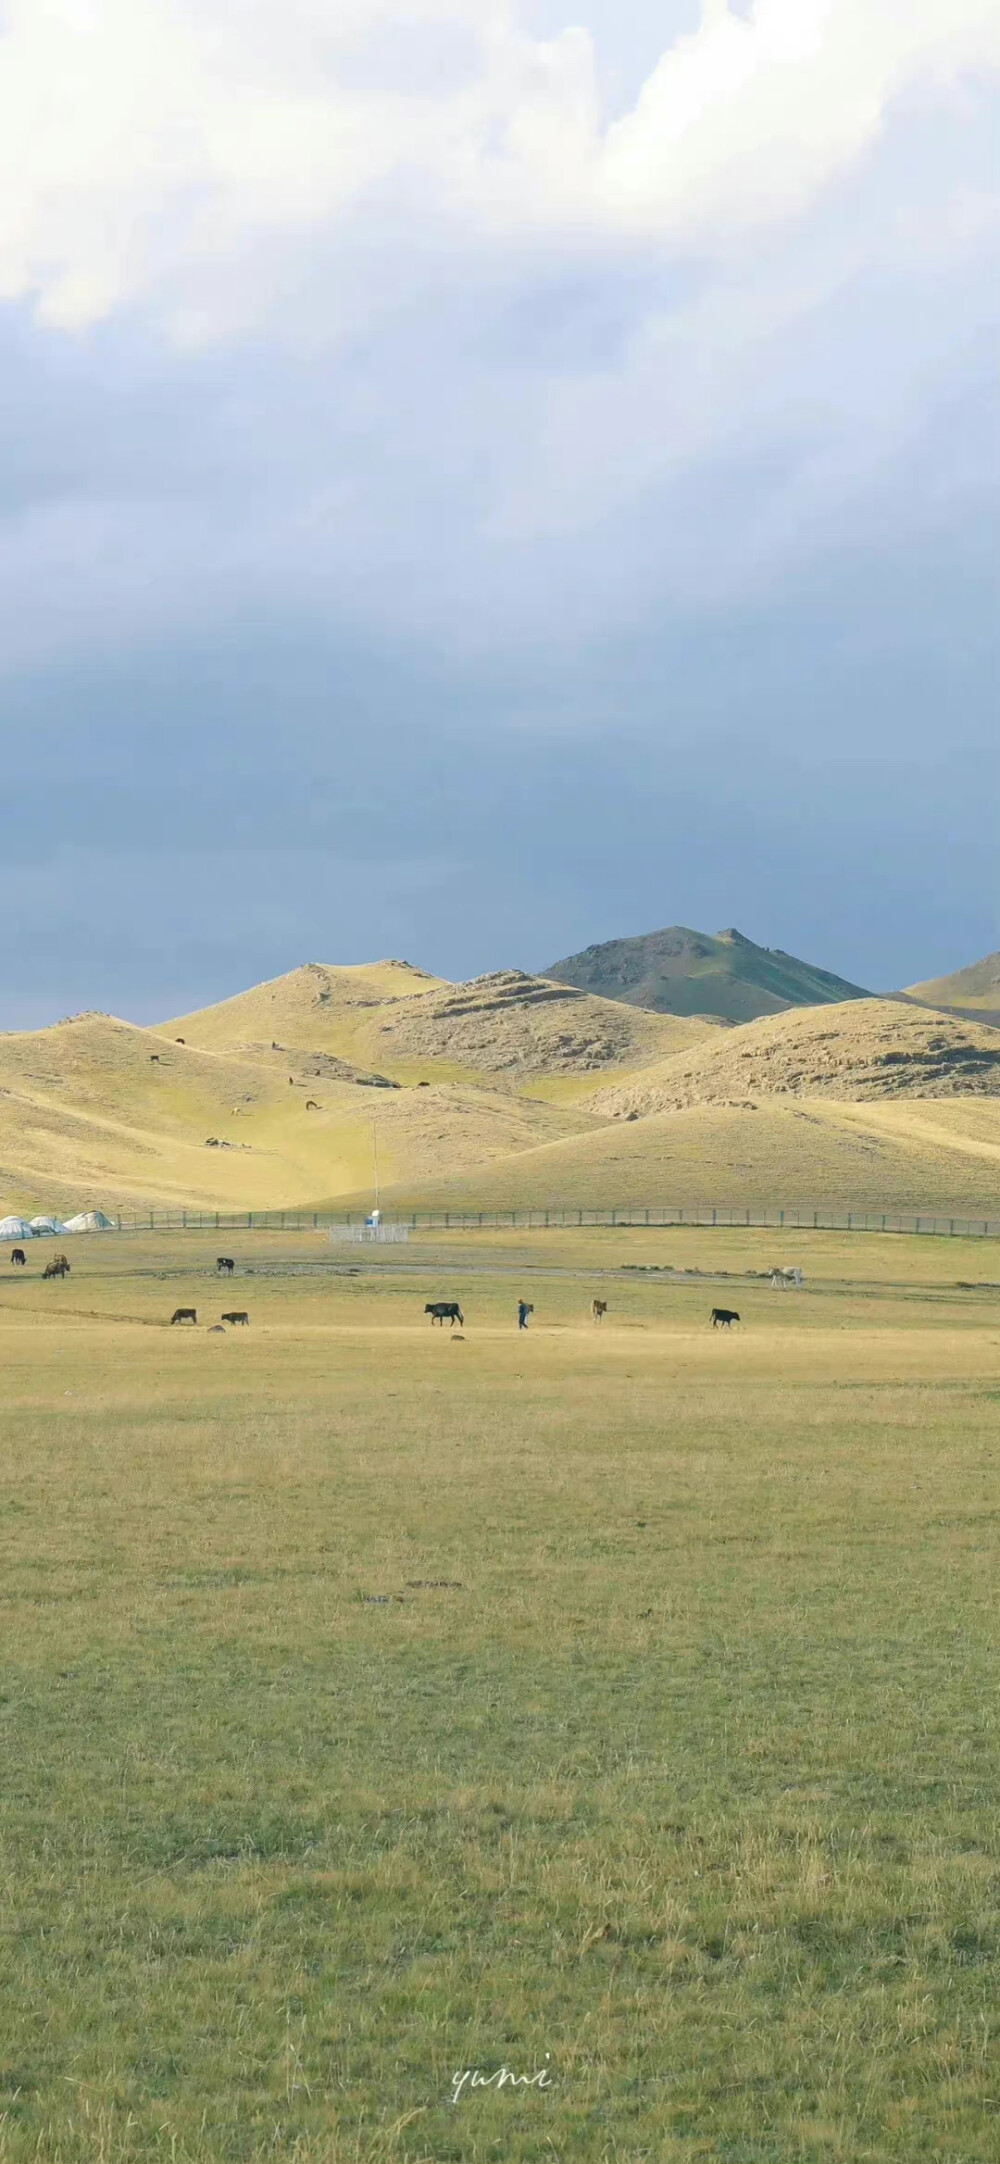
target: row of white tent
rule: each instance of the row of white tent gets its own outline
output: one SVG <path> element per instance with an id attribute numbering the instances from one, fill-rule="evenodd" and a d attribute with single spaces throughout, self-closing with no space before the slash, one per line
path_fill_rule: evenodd
<path id="1" fill-rule="evenodd" d="M 38 1216 L 29 1221 L 20 1216 L 9 1215 L 0 1220 L 0 1241 L 20 1241 L 36 1237 L 68 1235 L 110 1229 L 114 1229 L 113 1221 L 100 1210 L 79 1213 L 64 1221 L 52 1216 Z"/>

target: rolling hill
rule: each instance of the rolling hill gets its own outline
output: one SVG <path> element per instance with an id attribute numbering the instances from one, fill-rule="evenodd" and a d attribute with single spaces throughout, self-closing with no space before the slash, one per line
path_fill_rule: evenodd
<path id="1" fill-rule="evenodd" d="M 710 936 L 679 925 L 655 932 L 601 943 L 554 964 L 543 973 L 556 981 L 633 1006 L 680 1016 L 711 1015 L 737 1024 L 800 1006 L 834 1003 L 868 996 L 864 989 L 780 951 L 760 947 L 733 928 Z"/>
<path id="2" fill-rule="evenodd" d="M 584 1094 L 614 1070 L 633 1069 L 698 1042 L 719 1030 L 715 1022 L 682 1020 L 638 1011 L 517 971 L 496 972 L 460 985 L 429 977 L 406 963 L 388 962 L 348 971 L 311 964 L 227 1001 L 162 1026 L 161 1034 L 203 1047 L 267 1060 L 287 1049 L 306 1054 L 326 1053 L 400 1083 L 460 1080 L 519 1090 L 536 1083 L 569 1085 L 569 1093 Z"/>
<path id="3" fill-rule="evenodd" d="M 904 998 L 939 1010 L 1000 1027 L 1000 951 L 996 951 L 976 963 L 944 977 L 930 980 L 907 987 Z"/>
<path id="4" fill-rule="evenodd" d="M 383 1192 L 389 1200 L 473 1207 L 668 1201 L 779 1201 L 987 1214 L 1000 1196 L 1000 1030 L 910 1001 L 864 999 L 794 1008 L 744 1024 L 663 1013 L 511 970 L 452 985 L 399 961 L 342 970 L 315 964 L 152 1030 L 103 1014 L 82 1015 L 40 1031 L 0 1035 L 0 1208 L 28 1211 L 168 1206 L 226 1210 L 313 1209 L 371 1200 L 376 1139 Z"/>
<path id="5" fill-rule="evenodd" d="M 85 1015 L 38 1032 L 0 1035 L 0 1202 L 4 1210 L 56 1210 L 157 1204 L 226 1210 L 316 1206 L 317 1197 L 372 1192 L 374 1113 L 383 1179 L 436 1177 L 444 1164 L 460 1169 L 596 1124 L 586 1112 L 451 1082 L 418 1089 L 376 1088 L 323 1075 L 315 1054 L 256 1059 L 165 1041 L 164 1036 L 105 1015 Z"/>
<path id="6" fill-rule="evenodd" d="M 763 1101 L 759 1106 L 698 1105 L 632 1122 L 615 1122 L 580 1135 L 537 1146 L 478 1170 L 427 1183 L 405 1182 L 387 1198 L 387 1207 L 482 1210 L 713 1204 L 799 1206 L 981 1217 L 1000 1215 L 1000 1099 L 865 1103 Z"/>
<path id="7" fill-rule="evenodd" d="M 755 1022 L 661 1062 L 623 1084 L 596 1093 L 591 1108 L 615 1117 L 639 1117 L 698 1104 L 736 1104 L 781 1096 L 837 1099 L 845 1102 L 904 1096 L 923 1099 L 1000 1095 L 1000 1031 L 892 1001 L 869 999 L 827 1008 L 798 1010 Z"/>

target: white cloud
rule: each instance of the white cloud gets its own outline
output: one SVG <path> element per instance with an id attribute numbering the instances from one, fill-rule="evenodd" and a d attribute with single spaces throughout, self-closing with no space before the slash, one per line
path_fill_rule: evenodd
<path id="1" fill-rule="evenodd" d="M 272 259 L 293 244 L 350 228 L 364 206 L 421 238 L 458 227 L 474 241 L 662 237 L 675 245 L 728 250 L 738 232 L 795 214 L 874 142 L 894 100 L 914 89 L 945 96 L 966 71 L 1000 67 L 1000 13 L 994 0 L 759 0 L 750 15 L 707 0 L 696 33 L 676 40 L 650 75 L 633 110 L 609 126 L 601 115 L 594 41 L 584 22 L 542 40 L 512 0 L 10 0 L 6 0 L 0 44 L 0 296 L 31 299 L 46 322 L 74 330 L 123 308 L 151 310 L 180 336 L 212 336 L 266 316 L 283 289 Z M 342 306 L 330 291 L 331 324 L 342 321 Z"/>

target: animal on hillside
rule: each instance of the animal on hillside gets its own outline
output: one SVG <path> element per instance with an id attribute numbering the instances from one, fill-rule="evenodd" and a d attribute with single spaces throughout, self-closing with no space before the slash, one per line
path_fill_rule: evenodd
<path id="1" fill-rule="evenodd" d="M 155 1054 L 151 1054 L 150 1059 L 151 1063 L 158 1064 L 159 1062 L 160 1056 Z"/>
<path id="2" fill-rule="evenodd" d="M 453 1326 L 456 1322 L 464 1328 L 464 1317 L 458 1303 L 454 1301 L 440 1301 L 426 1304 L 424 1312 L 431 1316 L 432 1326 L 436 1323 L 443 1325 L 446 1320 Z"/>
<path id="3" fill-rule="evenodd" d="M 221 1319 L 223 1323 L 248 1326 L 249 1322 L 248 1311 L 231 1311 L 222 1315 Z"/>
<path id="4" fill-rule="evenodd" d="M 23 1249 L 19 1247 L 12 1248 L 10 1260 L 12 1265 L 22 1267 L 26 1266 L 26 1257 Z"/>
<path id="5" fill-rule="evenodd" d="M 319 1110 L 320 1107 L 316 1100 L 308 1099 L 305 1106 L 305 1110 Z"/>
<path id="6" fill-rule="evenodd" d="M 217 1273 L 232 1275 L 235 1267 L 234 1259 L 224 1256 L 217 1257 Z"/>
<path id="7" fill-rule="evenodd" d="M 801 1269 L 796 1267 L 773 1267 L 769 1273 L 771 1286 L 775 1289 L 788 1289 L 801 1287 L 804 1282 L 804 1275 Z"/>
<path id="8" fill-rule="evenodd" d="M 600 1323 L 603 1317 L 608 1311 L 608 1302 L 594 1298 L 592 1302 L 592 1315 L 595 1323 Z"/>
<path id="9" fill-rule="evenodd" d="M 70 1271 L 70 1264 L 64 1255 L 53 1259 L 45 1267 L 42 1274 L 44 1280 L 58 1278 L 63 1279 Z"/>
<path id="10" fill-rule="evenodd" d="M 171 1325 L 188 1322 L 192 1324 L 197 1324 L 197 1314 L 194 1308 L 177 1307 L 171 1317 Z"/>
<path id="11" fill-rule="evenodd" d="M 534 1305 L 521 1300 L 518 1303 L 518 1329 L 528 1329 L 528 1319 L 534 1311 Z"/>
<path id="12" fill-rule="evenodd" d="M 711 1315 L 711 1325 L 713 1329 L 719 1327 L 729 1328 L 734 1323 L 740 1323 L 740 1317 L 738 1312 L 720 1308 L 713 1308 Z"/>
<path id="13" fill-rule="evenodd" d="M 185 1045 L 186 1041 L 183 1037 L 179 1037 L 175 1039 L 175 1042 L 181 1045 Z"/>

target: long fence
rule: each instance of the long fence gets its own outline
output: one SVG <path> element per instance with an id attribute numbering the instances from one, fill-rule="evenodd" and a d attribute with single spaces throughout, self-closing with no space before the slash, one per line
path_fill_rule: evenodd
<path id="1" fill-rule="evenodd" d="M 809 1207 L 641 1204 L 605 1210 L 562 1207 L 516 1210 L 394 1212 L 393 1223 L 415 1230 L 532 1230 L 548 1228 L 590 1228 L 747 1227 L 911 1234 L 1000 1239 L 1000 1217 L 965 1217 Z M 153 1210 L 119 1214 L 114 1221 L 118 1231 L 242 1231 L 295 1232 L 364 1225 L 366 1212 L 248 1211 Z"/>

